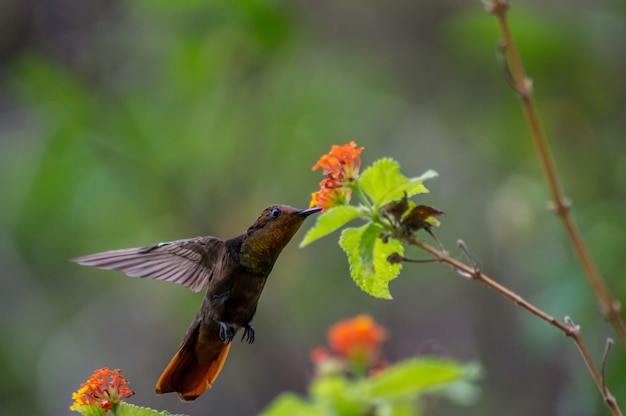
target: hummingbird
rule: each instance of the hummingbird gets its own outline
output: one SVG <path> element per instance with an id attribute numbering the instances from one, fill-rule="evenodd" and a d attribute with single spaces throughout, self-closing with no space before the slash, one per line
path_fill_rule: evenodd
<path id="1" fill-rule="evenodd" d="M 130 276 L 157 279 L 181 284 L 195 292 L 206 291 L 201 307 L 177 352 L 163 372 L 156 385 L 156 394 L 176 392 L 182 401 L 193 401 L 212 385 L 222 369 L 231 346 L 231 342 L 239 330 L 243 329 L 242 342 L 254 343 L 255 331 L 251 324 L 262 290 L 278 256 L 308 216 L 321 210 L 317 207 L 303 210 L 284 205 L 272 205 L 265 209 L 253 224 L 242 235 L 226 240 L 209 236 L 166 242 L 144 247 L 109 251 L 83 256 L 70 260 L 79 264 L 110 270 L 119 270 Z"/>

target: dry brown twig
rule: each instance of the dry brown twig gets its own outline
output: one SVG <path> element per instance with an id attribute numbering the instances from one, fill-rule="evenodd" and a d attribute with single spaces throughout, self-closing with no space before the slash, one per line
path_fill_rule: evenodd
<path id="1" fill-rule="evenodd" d="M 611 393 L 605 383 L 604 370 L 609 347 L 608 346 L 602 360 L 602 372 L 598 370 L 582 338 L 579 326 L 575 324 L 569 316 L 565 317 L 563 323 L 527 301 L 519 295 L 493 280 L 479 270 L 462 240 L 458 240 L 458 244 L 467 258 L 469 265 L 449 256 L 447 252 L 433 247 L 419 240 L 413 234 L 401 236 L 402 240 L 432 255 L 433 259 L 414 260 L 396 254 L 389 257 L 389 261 L 396 262 L 415 262 L 419 263 L 431 261 L 437 261 L 451 265 L 460 275 L 482 283 L 509 299 L 536 316 L 558 329 L 574 341 L 588 369 L 607 405 L 614 415 L 618 416 L 622 415 L 615 398 Z"/>
<path id="2" fill-rule="evenodd" d="M 525 115 L 531 131 L 531 135 L 552 199 L 552 209 L 562 222 L 570 239 L 580 263 L 591 286 L 599 301 L 602 315 L 609 321 L 622 342 L 626 347 L 626 325 L 622 316 L 620 303 L 613 298 L 584 243 L 579 231 L 570 215 L 570 204 L 561 189 L 545 135 L 542 131 L 532 93 L 532 82 L 526 74 L 523 64 L 512 35 L 507 18 L 509 7 L 509 0 L 482 0 L 488 12 L 496 17 L 503 39 L 503 44 L 502 48 L 507 70 L 507 77 L 521 99 Z"/>

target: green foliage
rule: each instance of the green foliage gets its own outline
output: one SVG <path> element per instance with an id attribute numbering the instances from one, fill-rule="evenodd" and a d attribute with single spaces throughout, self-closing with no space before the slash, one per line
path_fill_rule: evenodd
<path id="1" fill-rule="evenodd" d="M 138 406 L 124 402 L 121 402 L 119 406 L 116 416 L 180 416 L 186 416 L 182 414 L 172 414 L 166 411 L 159 411 L 145 407 Z"/>
<path id="2" fill-rule="evenodd" d="M 367 385 L 367 395 L 373 399 L 380 398 L 397 399 L 405 397 L 410 398 L 427 390 L 435 388 L 460 379 L 469 373 L 468 368 L 454 361 L 437 358 L 415 358 L 398 363 L 377 377 L 370 380 Z"/>
<path id="3" fill-rule="evenodd" d="M 332 375 L 318 378 L 313 381 L 310 387 L 311 400 L 324 410 L 326 414 L 331 413 L 342 415 L 357 415 L 365 413 L 367 403 L 360 396 L 355 388 L 355 383 L 344 376 L 339 374 Z"/>
<path id="4" fill-rule="evenodd" d="M 395 224 L 391 224 L 388 219 L 380 216 L 380 211 L 385 205 L 402 198 L 428 192 L 427 188 L 423 185 L 423 181 L 438 176 L 435 171 L 429 170 L 419 177 L 409 178 L 401 173 L 399 163 L 391 158 L 383 158 L 376 161 L 369 167 L 365 169 L 361 175 L 347 186 L 360 198 L 362 203 L 357 206 L 347 205 L 334 206 L 319 216 L 315 225 L 308 231 L 300 245 L 302 247 L 335 231 L 357 217 L 363 218 L 367 222 L 359 228 L 347 228 L 342 231 L 339 241 L 340 246 L 347 255 L 352 278 L 361 289 L 374 297 L 391 299 L 388 283 L 397 277 L 401 269 L 401 263 L 391 263 L 387 260 L 390 255 L 396 253 L 400 255 L 404 254 L 404 247 L 399 239 L 391 238 L 380 238 L 386 235 L 398 235 L 394 230 Z M 431 220 L 432 225 L 438 225 L 437 221 Z M 411 201 L 409 207 L 415 204 Z"/>
<path id="5" fill-rule="evenodd" d="M 172 414 L 166 411 L 159 411 L 145 407 L 138 406 L 124 402 L 121 402 L 110 410 L 116 416 L 186 416 L 182 414 Z M 77 406 L 75 410 L 85 416 L 107 416 L 108 412 L 100 407 L 99 405 L 85 405 L 81 406 Z"/>
<path id="6" fill-rule="evenodd" d="M 343 226 L 348 222 L 358 217 L 361 211 L 356 207 L 349 205 L 342 205 L 331 208 L 323 215 L 318 216 L 316 224 L 311 228 L 309 229 L 299 247 L 304 247 L 312 242 L 329 234 Z"/>
<path id="7" fill-rule="evenodd" d="M 378 224 L 370 222 L 359 228 L 347 228 L 342 231 L 339 243 L 346 254 L 350 265 L 350 271 L 354 281 L 362 290 L 371 295 L 380 298 L 391 299 L 388 283 L 399 275 L 401 268 L 401 263 L 392 264 L 387 261 L 387 257 L 395 252 L 402 254 L 405 249 L 398 240 L 390 240 L 385 244 L 379 237 L 383 228 Z"/>
<path id="8" fill-rule="evenodd" d="M 375 162 L 362 173 L 359 183 L 365 193 L 371 200 L 375 208 L 380 208 L 385 204 L 401 198 L 405 192 L 409 198 L 415 194 L 429 192 L 421 183 L 426 179 L 436 177 L 437 173 L 431 170 L 428 171 L 419 177 L 409 179 L 400 172 L 400 166 L 398 162 L 390 158 L 382 158 Z"/>
<path id="9" fill-rule="evenodd" d="M 307 416 L 326 415 L 322 407 L 309 402 L 297 395 L 292 393 L 284 393 L 274 400 L 262 414 L 262 415 L 267 416 L 291 415 L 298 416 Z"/>
<path id="10" fill-rule="evenodd" d="M 106 416 L 108 412 L 97 405 L 82 405 L 80 406 L 76 406 L 74 410 L 80 413 L 81 415 L 86 416 Z"/>
<path id="11" fill-rule="evenodd" d="M 415 404 L 420 396 L 426 393 L 437 394 L 458 383 L 465 383 L 477 390 L 473 382 L 477 379 L 476 364 L 462 364 L 456 361 L 436 358 L 416 358 L 400 362 L 373 377 L 352 379 L 340 374 L 335 374 L 317 377 L 310 386 L 310 399 L 306 400 L 291 393 L 282 394 L 261 414 L 265 416 L 300 415 L 380 415 L 417 415 L 419 407 Z"/>

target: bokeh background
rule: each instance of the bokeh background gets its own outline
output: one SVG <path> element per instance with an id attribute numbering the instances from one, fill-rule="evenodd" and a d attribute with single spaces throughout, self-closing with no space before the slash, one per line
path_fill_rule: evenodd
<path id="1" fill-rule="evenodd" d="M 569 315 L 583 328 L 583 336 L 598 363 L 611 329 L 603 320 L 558 220 L 546 209 L 548 197 L 517 97 L 506 83 L 496 52 L 499 38 L 496 23 L 479 1 L 441 0 L 336 1 L 216 0 L 178 2 L 158 0 L 2 0 L 0 8 L 0 415 L 68 415 L 71 395 L 96 367 L 122 368 L 136 393 L 132 403 L 189 414 L 255 414 L 286 389 L 304 394 L 312 372 L 308 351 L 325 342 L 326 328 L 341 319 L 368 312 L 390 332 L 383 351 L 390 362 L 428 352 L 483 363 L 482 397 L 473 407 L 459 407 L 441 399 L 429 401 L 428 414 L 499 415 L 608 415 L 572 341 L 491 291 L 438 264 L 407 265 L 391 286 L 394 301 L 371 299 L 353 284 L 335 234 L 304 249 L 297 248 L 302 230 L 280 258 L 264 292 L 254 323 L 258 335 L 254 345 L 236 344 L 215 387 L 191 405 L 180 402 L 175 395 L 155 396 L 154 384 L 178 346 L 203 297 L 178 286 L 77 266 L 66 259 L 89 253 L 202 235 L 230 237 L 240 233 L 272 202 L 305 207 L 321 176 L 309 168 L 333 145 L 355 140 L 364 147 L 363 166 L 385 155 L 399 160 L 408 177 L 434 168 L 441 176 L 427 184 L 432 192 L 418 199 L 447 212 L 436 234 L 455 256 L 457 237 L 467 241 L 482 270 L 558 318 Z M 618 0 L 533 1 L 514 1 L 511 24 L 534 83 L 539 108 L 567 194 L 575 204 L 573 214 L 615 297 L 626 301 L 626 217 L 626 3 Z M 607 361 L 607 381 L 624 409 L 626 405 L 626 353 L 618 342 Z"/>

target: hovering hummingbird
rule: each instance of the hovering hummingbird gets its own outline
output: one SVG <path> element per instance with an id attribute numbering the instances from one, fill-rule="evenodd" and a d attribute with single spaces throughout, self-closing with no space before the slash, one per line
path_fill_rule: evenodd
<path id="1" fill-rule="evenodd" d="M 242 341 L 254 342 L 255 332 L 250 323 L 256 311 L 258 301 L 267 279 L 280 253 L 300 227 L 306 217 L 321 210 L 317 208 L 301 210 L 285 205 L 272 205 L 264 210 L 258 218 L 242 235 L 226 240 L 208 236 L 162 243 L 150 246 L 102 252 L 73 259 L 76 263 L 104 269 L 124 271 L 128 276 L 145 277 L 179 283 L 196 292 L 207 290 L 200 309 L 177 352 L 163 372 L 156 385 L 156 394 L 177 392 L 182 401 L 191 401 L 197 398 L 214 382 L 221 370 L 231 346 L 231 342 L 238 331 L 243 328 Z"/>

